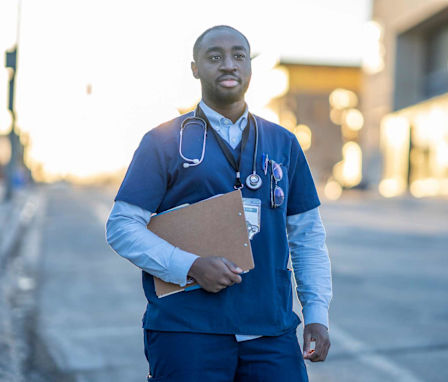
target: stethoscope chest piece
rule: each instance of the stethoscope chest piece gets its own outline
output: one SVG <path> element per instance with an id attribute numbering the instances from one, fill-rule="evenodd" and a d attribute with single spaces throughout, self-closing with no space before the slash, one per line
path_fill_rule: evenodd
<path id="1" fill-rule="evenodd" d="M 246 184 L 249 189 L 255 190 L 259 189 L 262 185 L 262 181 L 261 177 L 257 174 L 255 173 L 251 173 L 246 179 Z"/>

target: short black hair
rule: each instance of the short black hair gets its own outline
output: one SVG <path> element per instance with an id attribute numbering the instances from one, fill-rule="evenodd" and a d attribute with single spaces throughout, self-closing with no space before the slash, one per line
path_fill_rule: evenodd
<path id="1" fill-rule="evenodd" d="M 223 29 L 237 32 L 238 33 L 243 37 L 247 44 L 249 48 L 249 53 L 250 51 L 250 44 L 248 40 L 245 35 L 238 30 L 230 26 L 226 25 L 218 25 L 210 28 L 206 30 L 197 38 L 193 47 L 193 58 L 195 62 L 196 60 L 197 62 L 200 45 L 205 36 L 210 32 L 216 30 Z"/>

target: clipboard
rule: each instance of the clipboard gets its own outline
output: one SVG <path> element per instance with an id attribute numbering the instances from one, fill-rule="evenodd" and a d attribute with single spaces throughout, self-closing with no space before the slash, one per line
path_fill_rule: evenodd
<path id="1" fill-rule="evenodd" d="M 147 227 L 151 231 L 173 245 L 183 250 L 203 257 L 214 256 L 226 257 L 246 272 L 254 268 L 254 262 L 246 224 L 241 191 L 236 190 L 231 192 L 214 197 L 180 208 L 167 211 L 152 217 Z M 164 281 L 154 276 L 156 294 L 159 298 L 188 289 L 197 289 L 193 286 L 200 286 L 196 283 L 188 284 L 184 287 Z"/>

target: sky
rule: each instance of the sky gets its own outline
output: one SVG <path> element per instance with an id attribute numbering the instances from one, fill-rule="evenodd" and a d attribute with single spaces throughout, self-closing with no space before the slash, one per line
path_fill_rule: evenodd
<path id="1" fill-rule="evenodd" d="M 231 25 L 242 31 L 251 43 L 253 53 L 260 55 L 253 62 L 253 77 L 248 102 L 252 110 L 269 117 L 269 111 L 263 106 L 272 96 L 282 91 L 277 89 L 284 80 L 284 73 L 272 69 L 279 59 L 291 62 L 360 65 L 363 40 L 363 28 L 370 15 L 371 0 L 278 0 L 274 1 L 230 0 L 223 2 L 199 0 L 184 1 L 114 0 L 22 0 L 19 34 L 19 63 L 16 92 L 16 106 L 19 127 L 29 134 L 31 143 L 28 155 L 33 163 L 41 162 L 48 173 L 63 175 L 70 174 L 85 176 L 126 167 L 142 135 L 152 127 L 177 115 L 177 108 L 192 107 L 200 98 L 200 85 L 191 75 L 190 66 L 192 47 L 197 36 L 210 26 L 221 24 Z M 13 45 L 17 37 L 17 0 L 2 0 L 0 4 L 0 51 L 4 51 Z M 0 68 L 0 104 L 6 105 L 7 71 Z M 5 106 L 0 107 L 0 132 L 8 130 L 9 122 Z"/>

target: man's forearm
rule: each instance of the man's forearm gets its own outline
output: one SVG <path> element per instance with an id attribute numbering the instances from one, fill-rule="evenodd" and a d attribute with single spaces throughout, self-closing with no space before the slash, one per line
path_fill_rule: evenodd
<path id="1" fill-rule="evenodd" d="M 186 282 L 188 272 L 192 264 L 198 257 L 198 256 L 177 248 L 147 229 L 147 225 L 150 220 L 151 212 L 134 205 L 121 201 L 117 201 L 113 207 L 106 225 L 106 235 L 108 244 L 121 256 L 127 259 L 143 270 L 167 282 L 175 283 L 184 286 Z"/>
<path id="2" fill-rule="evenodd" d="M 292 263 L 297 284 L 297 293 L 302 305 L 305 324 L 316 323 L 324 324 L 328 329 L 328 309 L 332 294 L 331 267 L 327 248 L 325 242 L 326 236 L 318 208 L 316 208 L 307 212 L 287 217 L 288 242 L 290 247 Z"/>

